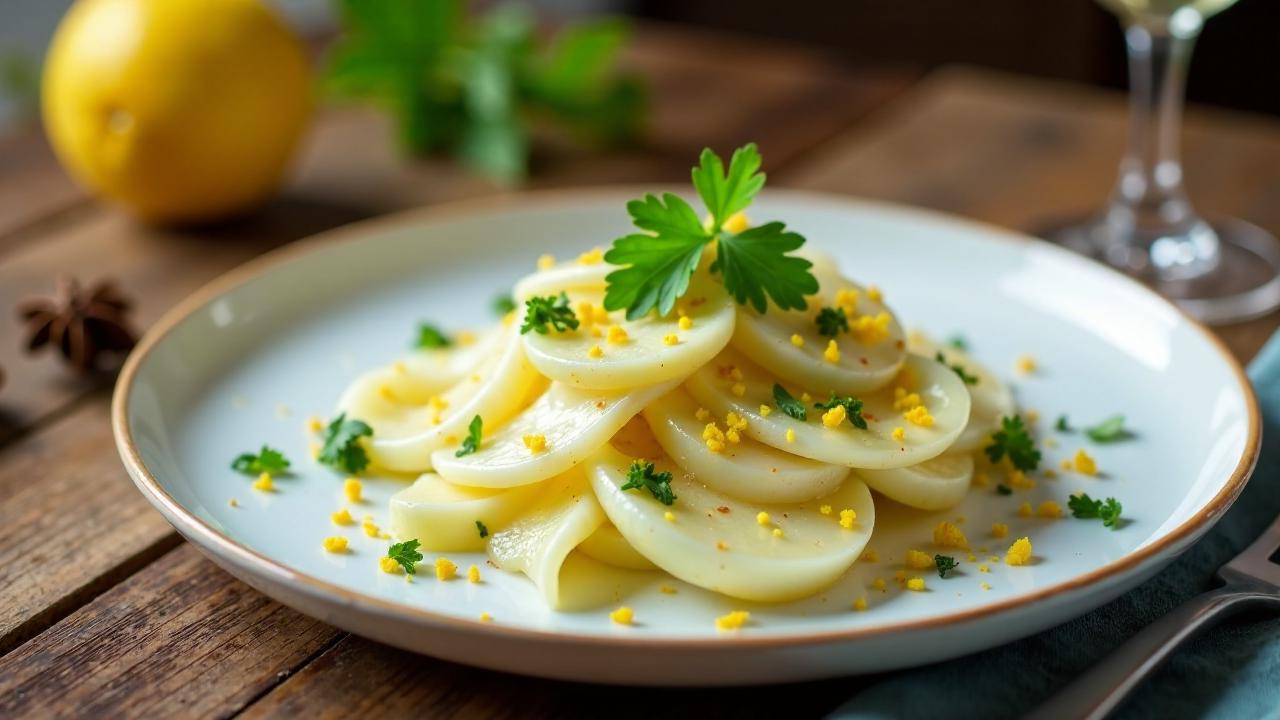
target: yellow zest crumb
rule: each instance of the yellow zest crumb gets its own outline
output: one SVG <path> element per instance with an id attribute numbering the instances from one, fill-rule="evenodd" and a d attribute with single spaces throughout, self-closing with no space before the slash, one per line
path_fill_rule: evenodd
<path id="1" fill-rule="evenodd" d="M 600 264 L 603 260 L 603 251 L 600 247 L 595 247 L 579 255 L 577 262 L 582 265 L 593 265 Z"/>
<path id="2" fill-rule="evenodd" d="M 705 425 L 702 437 L 708 449 L 716 453 L 724 452 L 726 438 L 725 433 L 718 428 L 717 424 L 713 421 Z"/>
<path id="3" fill-rule="evenodd" d="M 673 587 L 668 585 L 662 585 L 659 589 L 660 592 L 664 594 L 676 594 L 677 590 Z"/>
<path id="4" fill-rule="evenodd" d="M 875 563 L 879 561 L 878 552 L 871 548 L 865 548 L 860 557 L 861 560 L 869 563 Z"/>
<path id="5" fill-rule="evenodd" d="M 578 303 L 576 314 L 581 319 L 582 323 L 590 325 L 593 321 L 593 317 L 594 307 L 592 303 L 588 301 L 582 301 Z"/>
<path id="6" fill-rule="evenodd" d="M 770 415 L 773 409 L 768 405 L 762 404 L 759 409 L 760 415 L 766 417 Z"/>
<path id="7" fill-rule="evenodd" d="M 854 611 L 865 611 L 867 608 L 867 601 L 865 596 L 856 599 L 853 604 Z"/>
<path id="8" fill-rule="evenodd" d="M 906 581 L 906 585 L 907 589 L 917 592 L 921 592 L 925 591 L 926 587 L 924 579 L 920 577 L 912 577 Z"/>
<path id="9" fill-rule="evenodd" d="M 380 528 L 374 523 L 370 517 L 366 517 L 362 523 L 362 531 L 369 537 L 378 537 L 382 534 Z"/>
<path id="10" fill-rule="evenodd" d="M 980 588 L 985 591 L 989 591 L 992 587 L 989 583 L 984 582 L 980 584 Z"/>
<path id="11" fill-rule="evenodd" d="M 977 562 L 977 557 L 974 553 L 969 553 L 967 556 L 967 561 L 972 563 L 973 562 Z"/>
<path id="12" fill-rule="evenodd" d="M 974 485 L 980 488 L 988 487 L 990 483 L 990 476 L 985 472 L 980 471 L 975 473 L 973 480 Z"/>
<path id="13" fill-rule="evenodd" d="M 1083 474 L 1092 476 L 1097 474 L 1097 465 L 1095 459 L 1088 455 L 1084 449 L 1079 449 L 1073 458 L 1073 462 L 1075 470 Z"/>
<path id="14" fill-rule="evenodd" d="M 1009 473 L 1008 478 L 1010 486 L 1017 489 L 1031 489 L 1036 487 L 1035 481 L 1028 477 L 1023 471 L 1015 469 Z"/>
<path id="15" fill-rule="evenodd" d="M 1027 353 L 1018 357 L 1015 362 L 1015 370 L 1020 373 L 1026 375 L 1034 373 L 1037 368 L 1037 364 L 1035 358 Z"/>
<path id="16" fill-rule="evenodd" d="M 746 387 L 743 383 L 739 382 L 734 384 L 731 388 L 731 392 L 737 397 L 743 397 L 746 391 Z"/>
<path id="17" fill-rule="evenodd" d="M 1060 504 L 1051 500 L 1046 500 L 1039 505 L 1037 509 L 1037 514 L 1042 517 L 1047 518 L 1059 518 L 1063 516 L 1063 511 Z"/>
<path id="18" fill-rule="evenodd" d="M 387 385 L 381 385 L 378 389 L 378 394 L 384 399 L 392 402 L 396 401 L 396 397 L 391 387 Z"/>
<path id="19" fill-rule="evenodd" d="M 1033 514 L 1033 508 L 1029 502 L 1023 502 L 1018 509 L 1017 514 L 1022 517 L 1031 517 Z"/>
<path id="20" fill-rule="evenodd" d="M 934 419 L 930 414 L 927 408 L 922 405 L 917 405 L 903 414 L 904 418 L 909 422 L 916 425 L 924 427 L 931 427 L 934 423 Z"/>
<path id="21" fill-rule="evenodd" d="M 875 578 L 872 584 L 874 588 L 884 593 L 887 589 L 887 584 L 884 578 Z"/>
<path id="22" fill-rule="evenodd" d="M 832 506 L 828 504 L 825 504 L 820 506 L 819 510 L 821 514 L 830 515 L 833 509 Z"/>
<path id="23" fill-rule="evenodd" d="M 670 511 L 666 511 L 663 516 L 665 521 L 670 523 L 675 521 L 675 515 Z"/>
<path id="24" fill-rule="evenodd" d="M 787 443 L 794 443 L 796 440 L 796 434 L 794 430 L 789 428 L 786 432 L 785 438 Z"/>
<path id="25" fill-rule="evenodd" d="M 274 488 L 272 477 L 269 472 L 262 472 L 259 476 L 252 484 L 252 488 L 264 492 L 272 492 Z"/>
<path id="26" fill-rule="evenodd" d="M 348 501 L 353 502 L 360 502 L 362 498 L 362 485 L 361 481 L 355 478 L 345 478 L 343 485 L 343 491 Z"/>
<path id="27" fill-rule="evenodd" d="M 729 371 L 729 376 L 731 380 L 738 381 L 743 381 L 744 376 L 740 368 L 732 366 Z"/>
<path id="28" fill-rule="evenodd" d="M 893 429 L 892 434 L 893 439 L 898 442 L 904 441 L 905 437 L 905 431 L 903 427 L 898 426 Z"/>
<path id="29" fill-rule="evenodd" d="M 331 514 L 331 521 L 337 525 L 349 525 L 353 523 L 353 519 L 348 509 L 343 508 L 337 511 L 336 511 Z"/>
<path id="30" fill-rule="evenodd" d="M 710 416 L 709 411 L 704 408 L 700 407 L 695 411 L 695 418 L 701 422 L 705 422 Z"/>
<path id="31" fill-rule="evenodd" d="M 722 224 L 722 229 L 731 233 L 740 233 L 750 227 L 750 221 L 748 217 L 745 213 L 740 211 L 733 214 Z"/>
<path id="32" fill-rule="evenodd" d="M 524 435 L 522 439 L 524 444 L 532 453 L 536 454 L 546 451 L 547 445 L 545 435 L 539 434 Z"/>
<path id="33" fill-rule="evenodd" d="M 445 581 L 453 579 L 456 575 L 457 568 L 456 564 L 444 557 L 440 557 L 435 560 L 435 573 L 438 580 Z"/>
<path id="34" fill-rule="evenodd" d="M 842 509 L 839 514 L 839 525 L 843 528 L 848 529 L 852 529 L 857 518 L 857 513 L 852 509 Z"/>
<path id="35" fill-rule="evenodd" d="M 772 535 L 776 538 L 783 538 L 785 534 L 783 530 L 775 527 L 772 531 Z"/>
<path id="36" fill-rule="evenodd" d="M 540 270 L 546 270 L 552 268 L 555 264 L 555 259 L 553 255 L 547 254 L 542 254 L 537 260 L 537 268 Z"/>
<path id="37" fill-rule="evenodd" d="M 629 336 L 626 330 L 621 325 L 611 325 L 606 336 L 606 342 L 613 344 L 624 344 L 629 340 Z"/>
<path id="38" fill-rule="evenodd" d="M 756 520 L 759 525 L 766 526 L 770 524 L 771 520 L 770 516 L 766 511 L 761 511 L 756 515 Z"/>
<path id="39" fill-rule="evenodd" d="M 1033 546 L 1028 537 L 1024 537 L 1015 541 L 1010 547 L 1006 553 L 1005 561 L 1008 565 L 1015 566 L 1022 566 L 1028 564 L 1032 557 L 1033 550 Z"/>
<path id="40" fill-rule="evenodd" d="M 728 551 L 729 549 L 728 544 L 722 541 L 720 541 L 715 544 L 718 551 Z"/>
<path id="41" fill-rule="evenodd" d="M 601 358 L 604 354 L 602 348 L 598 345 L 592 345 L 588 351 L 588 355 L 590 358 L 597 359 Z"/>
<path id="42" fill-rule="evenodd" d="M 1004 523 L 993 523 L 991 527 L 991 533 L 994 538 L 1004 538 L 1007 536 L 1009 529 L 1008 525 Z"/>
<path id="43" fill-rule="evenodd" d="M 802 347 L 805 343 L 804 339 L 801 335 L 797 334 L 793 334 L 790 339 L 791 344 L 796 347 Z"/>
<path id="44" fill-rule="evenodd" d="M 393 558 L 384 556 L 384 557 L 379 558 L 379 567 L 382 572 L 389 574 L 399 574 L 402 570 L 401 565 Z"/>
<path id="45" fill-rule="evenodd" d="M 874 316 L 866 315 L 860 316 L 850 323 L 850 331 L 858 342 L 867 345 L 875 345 L 888 338 L 891 316 L 886 312 L 880 312 Z"/>
<path id="46" fill-rule="evenodd" d="M 867 295 L 868 299 L 874 302 L 881 303 L 883 299 L 882 291 L 876 286 L 872 285 L 867 288 Z"/>
<path id="47" fill-rule="evenodd" d="M 1064 471 L 1071 471 L 1073 468 L 1073 462 L 1069 459 L 1064 459 L 1060 461 L 1060 469 Z"/>
<path id="48" fill-rule="evenodd" d="M 687 316 L 681 316 L 678 321 L 678 325 L 679 329 L 687 331 L 692 328 L 693 324 L 693 320 Z"/>
<path id="49" fill-rule="evenodd" d="M 847 414 L 844 405 L 837 405 L 824 413 L 822 417 L 822 421 L 825 427 L 834 429 L 838 427 L 846 420 Z"/>
<path id="50" fill-rule="evenodd" d="M 1039 419 L 1040 415 L 1038 411 L 1034 409 L 1025 409 L 1022 414 L 1025 420 L 1029 424 L 1035 424 Z"/>
<path id="51" fill-rule="evenodd" d="M 802 392 L 801 399 L 800 397 L 801 402 L 807 404 L 812 401 L 812 396 L 807 392 Z"/>
<path id="52" fill-rule="evenodd" d="M 841 355 L 836 341 L 833 339 L 829 341 L 823 354 L 824 358 L 827 362 L 835 364 L 839 362 Z"/>
<path id="53" fill-rule="evenodd" d="M 933 543 L 939 547 L 949 548 L 968 549 L 969 545 L 966 537 L 962 530 L 954 524 L 945 521 L 937 524 L 934 529 L 933 534 Z"/>
<path id="54" fill-rule="evenodd" d="M 316 433 L 320 432 L 325 428 L 325 424 L 319 417 L 311 416 L 307 421 L 306 428 L 309 432 Z"/>
<path id="55" fill-rule="evenodd" d="M 859 298 L 859 291 L 855 288 L 842 288 L 837 291 L 834 300 L 835 304 L 846 312 L 847 315 L 851 315 L 855 312 Z"/>
<path id="56" fill-rule="evenodd" d="M 318 442 L 310 442 L 309 445 L 309 454 L 313 460 L 317 460 L 322 450 L 322 445 Z"/>
<path id="57" fill-rule="evenodd" d="M 736 630 L 741 628 L 749 622 L 750 615 L 748 611 L 733 611 L 725 615 L 715 618 L 715 625 L 718 630 Z"/>
<path id="58" fill-rule="evenodd" d="M 918 393 L 908 392 L 906 388 L 900 386 L 894 388 L 894 402 L 893 406 L 895 410 L 907 410 L 922 405 L 922 399 Z"/>
<path id="59" fill-rule="evenodd" d="M 1046 468 L 1043 472 L 1044 477 L 1051 480 L 1055 479 L 1059 476 L 1057 472 L 1051 468 Z"/>
<path id="60" fill-rule="evenodd" d="M 482 622 L 492 622 L 493 619 L 491 614 L 487 612 L 482 612 L 479 616 L 479 620 Z"/>
<path id="61" fill-rule="evenodd" d="M 988 565 L 982 564 L 978 566 L 979 573 L 989 573 L 990 569 Z"/>
<path id="62" fill-rule="evenodd" d="M 726 425 L 731 428 L 738 430 L 745 430 L 748 425 L 747 419 L 731 411 L 726 414 Z"/>
<path id="63" fill-rule="evenodd" d="M 671 333 L 663 336 L 663 343 L 668 346 L 673 346 L 679 343 L 679 338 L 675 333 Z"/>
<path id="64" fill-rule="evenodd" d="M 348 542 L 347 538 L 342 536 L 330 536 L 323 539 L 323 547 L 327 552 L 334 553 L 342 553 L 347 550 Z"/>
<path id="65" fill-rule="evenodd" d="M 920 551 L 911 549 L 906 552 L 905 563 L 908 567 L 915 569 L 927 569 L 935 566 L 935 562 L 932 556 Z"/>
<path id="66" fill-rule="evenodd" d="M 235 508 L 239 507 L 238 501 L 234 498 L 230 498 L 228 501 L 228 507 Z"/>
<path id="67" fill-rule="evenodd" d="M 634 618 L 634 612 L 632 608 L 626 606 L 622 606 L 609 613 L 611 621 L 620 625 L 631 625 Z"/>
<path id="68" fill-rule="evenodd" d="M 468 582 L 475 584 L 481 582 L 481 575 L 479 567 L 475 565 L 471 565 L 468 570 L 467 575 Z"/>

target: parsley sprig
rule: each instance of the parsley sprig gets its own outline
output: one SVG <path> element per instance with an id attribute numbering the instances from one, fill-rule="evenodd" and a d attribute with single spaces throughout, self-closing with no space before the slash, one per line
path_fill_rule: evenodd
<path id="1" fill-rule="evenodd" d="M 825 337 L 834 338 L 838 337 L 841 332 L 847 332 L 849 328 L 847 316 L 842 307 L 822 307 L 815 319 L 819 334 Z"/>
<path id="2" fill-rule="evenodd" d="M 1097 443 L 1105 444 L 1129 439 L 1133 435 L 1124 426 L 1125 419 L 1123 415 L 1114 415 L 1094 426 L 1085 428 L 1085 433 L 1089 439 Z"/>
<path id="3" fill-rule="evenodd" d="M 934 557 L 934 562 L 940 578 L 946 578 L 948 573 L 956 568 L 959 564 L 954 557 L 937 554 Z"/>
<path id="4" fill-rule="evenodd" d="M 479 536 L 481 539 L 487 538 L 490 533 L 485 524 L 480 520 L 476 520 L 475 523 Z"/>
<path id="5" fill-rule="evenodd" d="M 1070 426 L 1068 416 L 1064 414 L 1057 417 L 1055 424 L 1055 428 L 1058 432 L 1067 433 L 1073 432 L 1073 428 Z"/>
<path id="6" fill-rule="evenodd" d="M 1016 469 L 1029 473 L 1037 468 L 1041 459 L 1041 453 L 1036 447 L 1020 415 L 1001 418 L 1002 429 L 991 435 L 992 444 L 986 447 L 984 451 L 993 464 L 1007 456 Z"/>
<path id="7" fill-rule="evenodd" d="M 360 438 L 373 436 L 373 430 L 368 424 L 357 419 L 348 419 L 343 412 L 327 426 L 323 438 L 323 445 L 318 457 L 319 462 L 348 474 L 356 474 L 365 469 L 369 463 L 367 452 L 360 442 Z"/>
<path id="8" fill-rule="evenodd" d="M 473 417 L 468 426 L 468 436 L 464 438 L 460 449 L 455 452 L 455 457 L 462 457 L 477 452 L 480 446 L 482 437 L 483 423 L 481 416 L 477 414 Z"/>
<path id="9" fill-rule="evenodd" d="M 621 486 L 620 490 L 641 489 L 646 489 L 661 503 L 669 506 L 673 504 L 677 497 L 671 487 L 672 476 L 670 472 L 655 472 L 655 467 L 652 463 L 644 462 L 637 460 L 632 463 L 628 470 L 627 482 Z"/>
<path id="10" fill-rule="evenodd" d="M 237 456 L 230 465 L 233 470 L 249 475 L 258 475 L 264 472 L 279 474 L 286 472 L 290 466 L 290 461 L 279 451 L 271 448 L 264 444 L 258 454 L 244 453 Z"/>
<path id="11" fill-rule="evenodd" d="M 1122 504 L 1114 498 L 1107 498 L 1103 500 L 1094 499 L 1085 493 L 1071 496 L 1068 500 L 1068 506 L 1075 518 L 1086 519 L 1101 519 L 1104 526 L 1115 530 L 1118 526 L 1122 510 Z"/>
<path id="12" fill-rule="evenodd" d="M 416 573 L 416 563 L 423 559 L 423 554 L 417 550 L 420 544 L 416 538 L 399 543 L 393 544 L 389 547 L 386 556 L 394 560 L 404 569 L 407 574 L 412 575 Z"/>
<path id="13" fill-rule="evenodd" d="M 418 328 L 418 334 L 415 346 L 420 349 L 437 349 L 450 347 L 452 342 L 448 336 L 435 326 L 427 323 L 419 323 Z"/>
<path id="14" fill-rule="evenodd" d="M 533 297 L 526 301 L 526 315 L 520 329 L 520 334 L 527 334 L 530 330 L 546 336 L 553 328 L 556 332 L 565 332 L 578 329 L 580 323 L 570 306 L 567 293 L 561 292 L 559 296 Z"/>
<path id="15" fill-rule="evenodd" d="M 937 351 L 935 357 L 936 361 L 948 367 L 967 385 L 976 385 L 979 381 L 978 377 L 967 373 L 962 365 L 949 363 L 942 351 Z"/>
<path id="16" fill-rule="evenodd" d="M 852 397 L 838 397 L 833 393 L 828 401 L 821 403 L 815 403 L 814 407 L 825 411 L 830 410 L 838 406 L 844 407 L 848 421 L 858 429 L 868 429 L 867 422 L 862 414 L 863 401 Z"/>
<path id="17" fill-rule="evenodd" d="M 780 384 L 774 384 L 772 392 L 775 404 L 783 413 L 797 420 L 803 421 L 807 421 L 807 412 L 804 406 Z"/>
<path id="18" fill-rule="evenodd" d="M 658 197 L 651 194 L 628 203 L 627 210 L 639 232 L 617 238 L 604 257 L 607 262 L 624 267 L 608 274 L 604 305 L 607 310 L 625 309 L 627 318 L 634 320 L 654 310 L 665 316 L 688 289 L 690 277 L 699 264 L 705 247 L 714 242 L 717 255 L 708 270 L 721 274 L 725 288 L 739 304 L 751 304 L 758 312 L 766 312 L 770 298 L 779 309 L 807 309 L 805 296 L 818 292 L 818 282 L 811 272 L 812 262 L 789 254 L 806 242 L 802 235 L 787 231 L 783 222 L 770 222 L 735 233 L 722 229 L 728 219 L 749 206 L 765 183 L 765 175 L 759 171 L 763 161 L 754 143 L 736 149 L 726 171 L 722 159 L 710 149 L 703 149 L 698 166 L 692 169 L 692 181 L 712 221 L 708 229 L 688 202 L 669 192 Z"/>

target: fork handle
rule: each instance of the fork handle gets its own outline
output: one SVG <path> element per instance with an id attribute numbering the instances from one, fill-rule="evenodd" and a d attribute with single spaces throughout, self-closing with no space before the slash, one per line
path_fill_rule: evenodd
<path id="1" fill-rule="evenodd" d="M 1190 599 L 1144 629 L 1060 690 L 1047 701 L 1033 710 L 1026 717 L 1035 720 L 1057 720 L 1065 718 L 1100 720 L 1113 711 L 1141 681 L 1157 668 L 1184 642 L 1201 630 L 1209 628 L 1228 615 L 1254 605 L 1269 605 L 1280 608 L 1280 598 L 1256 587 L 1239 584 L 1229 584 Z"/>

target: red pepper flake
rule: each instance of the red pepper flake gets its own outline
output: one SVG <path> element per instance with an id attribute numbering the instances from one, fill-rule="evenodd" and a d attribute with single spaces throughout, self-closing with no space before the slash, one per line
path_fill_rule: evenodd
<path id="1" fill-rule="evenodd" d="M 905 344 L 903 340 L 900 339 L 896 341 L 895 345 L 897 349 L 901 350 L 905 348 Z"/>
<path id="2" fill-rule="evenodd" d="M 690 307 L 695 308 L 707 302 L 707 298 L 704 296 L 702 297 L 695 298 L 688 302 Z"/>
<path id="3" fill-rule="evenodd" d="M 726 514 L 730 512 L 730 508 L 727 506 L 720 506 L 715 509 L 722 514 Z"/>
<path id="4" fill-rule="evenodd" d="M 597 401 L 595 405 L 597 409 L 603 410 L 607 404 L 603 401 Z"/>
<path id="5" fill-rule="evenodd" d="M 859 362 L 863 365 L 868 365 L 869 361 L 867 357 L 863 356 L 859 357 Z"/>

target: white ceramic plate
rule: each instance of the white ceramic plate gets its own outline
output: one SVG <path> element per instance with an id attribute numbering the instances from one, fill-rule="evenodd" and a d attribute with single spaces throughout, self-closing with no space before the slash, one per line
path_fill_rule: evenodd
<path id="1" fill-rule="evenodd" d="M 571 614 L 548 611 L 529 580 L 484 565 L 482 555 L 451 554 L 451 560 L 484 567 L 484 583 L 440 582 L 423 572 L 411 583 L 376 568 L 388 544 L 347 527 L 353 552 L 339 556 L 322 551 L 321 538 L 338 533 L 328 515 L 342 505 L 341 478 L 308 460 L 307 416 L 330 416 L 339 392 L 354 375 L 403 353 L 421 319 L 458 329 L 491 322 L 490 303 L 546 251 L 565 258 L 629 230 L 624 205 L 639 189 L 525 195 L 406 214 L 341 229 L 258 259 L 205 288 L 162 320 L 132 355 L 117 387 L 113 421 L 121 455 L 139 488 L 179 531 L 229 572 L 285 604 L 350 631 L 422 653 L 501 670 L 582 681 L 685 685 L 777 682 L 882 670 L 940 660 L 1010 641 L 1078 616 L 1149 577 L 1208 529 L 1238 495 L 1255 460 L 1260 430 L 1255 400 L 1239 365 L 1208 332 L 1135 282 L 1062 250 L 995 228 L 911 209 L 810 194 L 769 192 L 751 211 L 756 220 L 784 219 L 860 281 L 878 284 L 905 323 L 942 337 L 962 332 L 976 355 L 1013 382 L 1020 406 L 1039 410 L 1043 430 L 1064 412 L 1079 426 L 1121 411 L 1138 437 L 1115 445 L 1090 446 L 1105 474 L 1097 479 L 1070 474 L 1007 497 L 974 488 L 961 506 L 941 514 L 911 511 L 879 498 L 874 540 L 880 563 L 859 562 L 840 583 L 808 601 L 772 606 L 735 602 L 659 576 L 641 577 L 624 601 L 635 610 L 635 626 L 612 625 L 605 608 Z M 1012 538 L 1029 535 L 1038 560 L 1025 568 L 992 563 L 989 575 L 966 561 L 952 579 L 928 578 L 929 592 L 902 591 L 892 579 L 908 547 L 926 549 L 934 523 L 959 516 L 980 557 L 1003 554 Z M 1116 532 L 1093 522 L 1018 517 L 1020 503 L 1065 498 L 1077 490 L 1121 499 L 1128 522 Z M 227 468 L 232 457 L 266 442 L 295 458 L 297 472 L 265 495 Z M 371 478 L 362 510 L 388 526 L 386 500 L 404 481 Z M 751 624 L 739 632 L 717 632 L 712 619 L 732 609 L 750 609 Z M 1050 468 L 1085 444 L 1078 433 L 1044 454 Z M 1013 377 L 1013 360 L 1025 352 L 1037 357 L 1041 370 L 1029 378 Z M 987 531 L 996 520 L 1011 525 L 1010 539 L 993 540 Z M 876 576 L 889 580 L 885 594 L 867 587 Z M 870 608 L 855 613 L 850 604 L 865 594 Z M 660 584 L 675 585 L 677 594 L 659 593 Z"/>

